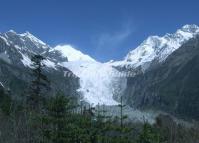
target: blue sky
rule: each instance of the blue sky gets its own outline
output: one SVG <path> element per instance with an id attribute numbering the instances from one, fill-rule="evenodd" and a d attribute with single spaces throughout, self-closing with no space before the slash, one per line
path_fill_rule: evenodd
<path id="1" fill-rule="evenodd" d="M 170 33 L 174 32 L 179 28 L 186 24 L 195 24 L 199 25 L 199 0 L 0 0 L 0 31 L 3 32 L 13 29 L 17 32 L 22 33 L 28 31 L 50 45 L 53 46 L 60 44 L 70 44 L 83 52 L 88 54 L 100 61 L 107 61 L 111 59 L 117 60 L 123 58 L 129 51 L 136 47 L 145 39 L 150 35 L 163 35 L 166 33 Z"/>

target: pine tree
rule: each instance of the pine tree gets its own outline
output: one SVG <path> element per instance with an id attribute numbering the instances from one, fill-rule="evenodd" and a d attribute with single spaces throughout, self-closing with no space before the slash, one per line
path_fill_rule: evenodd
<path id="1" fill-rule="evenodd" d="M 120 133 L 119 132 L 120 136 L 119 134 L 120 137 L 118 139 L 118 143 L 130 143 L 129 134 L 132 130 L 130 127 L 126 127 L 124 123 L 125 119 L 129 118 L 126 116 L 128 115 L 124 115 L 124 107 L 126 106 L 123 102 L 123 98 L 121 95 L 120 104 L 118 105 L 120 109 L 120 115 L 119 119 L 120 121 L 120 125 L 119 129 Z"/>
<path id="2" fill-rule="evenodd" d="M 72 113 L 71 113 L 74 106 L 70 104 L 72 103 L 70 101 L 63 93 L 59 92 L 58 92 L 55 97 L 52 97 L 49 101 L 47 107 L 47 113 L 44 117 L 43 115 L 43 120 L 45 128 L 43 130 L 43 134 L 47 140 L 47 142 L 58 143 L 69 143 L 73 141 L 73 134 L 70 133 L 72 133 L 74 129 L 72 128 L 74 127 L 71 123 L 75 121 L 73 120 L 72 119 Z"/>
<path id="3" fill-rule="evenodd" d="M 124 121 L 127 117 L 127 116 L 123 114 L 124 107 L 127 105 L 124 105 L 123 101 L 123 97 L 121 95 L 120 104 L 118 105 L 120 108 L 120 123 L 121 131 L 123 129 L 124 125 Z"/>
<path id="4" fill-rule="evenodd" d="M 36 142 L 34 141 L 42 142 L 44 141 L 43 136 L 41 135 L 42 127 L 43 129 L 42 115 L 43 115 L 45 111 L 44 107 L 45 103 L 44 103 L 46 99 L 45 98 L 45 91 L 48 89 L 50 89 L 50 83 L 47 77 L 43 72 L 43 69 L 45 66 L 42 61 L 46 59 L 40 55 L 35 55 L 31 58 L 32 64 L 32 74 L 33 78 L 30 89 L 30 93 L 28 95 L 26 99 L 26 117 L 28 122 L 27 132 L 27 138 L 28 142 Z"/>
<path id="5" fill-rule="evenodd" d="M 108 135 L 108 131 L 109 133 L 112 129 L 112 127 L 111 116 L 109 116 L 107 115 L 107 111 L 105 109 L 105 105 L 102 105 L 101 108 L 103 109 L 100 109 L 100 105 L 98 103 L 97 110 L 97 114 L 95 126 L 96 126 L 98 137 L 98 141 L 102 143 L 104 143 L 108 141 L 110 137 Z"/>
<path id="6" fill-rule="evenodd" d="M 43 56 L 39 55 L 34 55 L 31 59 L 32 63 L 32 67 L 33 67 L 32 71 L 32 75 L 34 79 L 33 80 L 31 86 L 31 93 L 27 100 L 29 105 L 31 106 L 32 110 L 41 110 L 41 105 L 43 105 L 44 99 L 45 97 L 43 92 L 44 90 L 48 90 L 50 87 L 50 83 L 46 75 L 42 71 L 45 66 L 42 61 L 46 59 Z"/>

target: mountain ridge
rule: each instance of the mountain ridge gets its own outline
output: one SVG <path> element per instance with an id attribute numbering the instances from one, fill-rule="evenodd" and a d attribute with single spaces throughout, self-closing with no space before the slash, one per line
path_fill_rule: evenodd
<path id="1" fill-rule="evenodd" d="M 166 61 L 165 60 L 189 40 L 197 35 L 199 31 L 199 27 L 195 25 L 186 25 L 173 34 L 167 34 L 163 37 L 155 36 L 151 36 L 140 45 L 137 49 L 133 50 L 135 53 L 141 49 L 141 54 L 138 54 L 137 60 L 133 61 L 128 61 L 128 58 L 126 58 L 122 61 L 116 61 L 104 63 L 99 62 L 87 55 L 69 45 L 59 45 L 56 47 L 51 47 L 34 36 L 28 32 L 21 34 L 17 34 L 16 32 L 12 31 L 2 34 L 0 34 L 0 60 L 4 61 L 3 68 L 7 67 L 7 71 L 11 71 L 12 68 L 8 65 L 13 65 L 20 69 L 27 71 L 31 69 L 31 56 L 35 54 L 40 54 L 47 59 L 43 62 L 46 66 L 45 71 L 52 76 L 54 73 L 57 79 L 54 78 L 52 79 L 57 81 L 55 87 L 63 88 L 67 93 L 67 89 L 71 89 L 70 92 L 72 94 L 76 93 L 81 95 L 82 99 L 94 105 L 101 104 L 113 105 L 117 105 L 119 101 L 121 96 L 124 96 L 125 92 L 129 88 L 129 78 L 125 76 L 120 76 L 124 71 L 137 72 L 142 75 L 143 74 L 153 66 L 158 66 Z M 65 88 L 65 83 L 60 84 L 61 79 L 65 70 L 73 73 L 79 79 L 69 79 L 65 82 L 69 84 L 68 88 Z M 0 81 L 4 86 L 8 86 L 12 83 L 6 84 L 4 82 L 5 78 L 2 76 L 0 76 Z M 149 49 L 148 55 L 144 51 L 144 56 L 142 53 L 145 48 L 153 49 L 152 53 Z M 16 79 L 16 73 L 11 72 L 9 74 L 14 75 L 13 78 Z M 132 52 L 129 52 L 128 56 L 132 57 Z M 165 54 L 161 55 L 162 51 L 166 51 Z M 143 71 L 144 67 L 144 72 L 139 73 L 139 70 Z M 160 60 L 156 57 L 160 57 L 163 59 Z M 69 51 L 65 50 L 69 46 Z M 6 71 L 1 73 L 6 75 Z M 25 77 L 21 78 L 25 81 Z M 75 88 L 70 87 L 74 85 Z M 132 95 L 128 93 L 129 97 Z M 140 61 L 139 58 L 143 58 Z M 137 74 L 133 75 L 137 77 Z M 129 98 L 125 97 L 127 99 Z M 131 105 L 133 104 L 129 103 Z"/>
<path id="2" fill-rule="evenodd" d="M 159 36 L 150 36 L 145 40 L 136 48 L 128 53 L 126 57 L 125 57 L 123 61 L 119 61 L 111 62 L 112 66 L 117 66 L 129 68 L 134 68 L 141 67 L 143 71 L 147 69 L 153 61 L 158 62 L 162 62 L 171 54 L 186 42 L 190 39 L 194 37 L 199 34 L 199 28 L 197 25 L 191 24 L 193 25 L 185 25 L 174 33 L 172 34 L 168 34 L 168 33 L 161 37 Z"/>

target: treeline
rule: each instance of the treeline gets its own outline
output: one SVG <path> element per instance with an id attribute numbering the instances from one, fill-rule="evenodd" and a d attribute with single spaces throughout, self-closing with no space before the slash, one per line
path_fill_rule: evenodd
<path id="1" fill-rule="evenodd" d="M 88 105 L 78 105 L 77 99 L 73 97 L 64 95 L 61 91 L 58 91 L 56 95 L 49 97 L 45 92 L 50 90 L 50 82 L 47 77 L 43 74 L 42 70 L 45 65 L 41 62 L 45 59 L 39 55 L 35 55 L 32 59 L 33 64 L 32 73 L 34 79 L 30 85 L 28 92 L 23 94 L 20 100 L 15 100 L 11 95 L 12 93 L 8 90 L 0 89 L 0 143 L 190 143 L 198 143 L 199 135 L 195 128 L 187 129 L 173 122 L 171 118 L 167 117 L 159 117 L 154 125 L 150 125 L 145 120 L 144 123 L 131 123 L 127 122 L 127 116 L 123 114 L 124 105 L 121 97 L 121 102 L 118 106 L 120 109 L 120 115 L 116 117 L 107 116 L 105 108 L 94 108 Z"/>

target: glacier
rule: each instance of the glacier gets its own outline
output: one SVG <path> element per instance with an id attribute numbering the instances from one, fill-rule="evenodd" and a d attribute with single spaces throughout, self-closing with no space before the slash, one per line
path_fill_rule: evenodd
<path id="1" fill-rule="evenodd" d="M 70 45 L 59 45 L 49 51 L 52 52 L 59 51 L 63 57 L 67 58 L 69 60 L 66 62 L 60 62 L 59 65 L 67 68 L 73 72 L 74 74 L 80 78 L 80 87 L 78 91 L 82 96 L 83 94 L 83 100 L 86 101 L 94 106 L 98 105 L 117 105 L 118 103 L 115 99 L 119 98 L 123 92 L 126 86 L 126 79 L 124 78 L 119 77 L 119 71 L 118 71 L 109 64 L 107 63 L 102 63 L 95 60 L 91 57 L 74 48 Z"/>
<path id="2" fill-rule="evenodd" d="M 120 78 L 118 75 L 118 71 L 111 66 L 111 65 L 98 62 L 86 61 L 71 61 L 69 62 L 65 62 L 61 63 L 61 65 L 69 69 L 76 75 L 80 78 L 80 88 L 77 90 L 83 95 L 83 99 L 94 106 L 99 105 L 116 105 L 119 103 L 113 98 L 120 98 L 117 96 L 121 96 L 126 86 L 126 79 L 124 78 Z"/>

